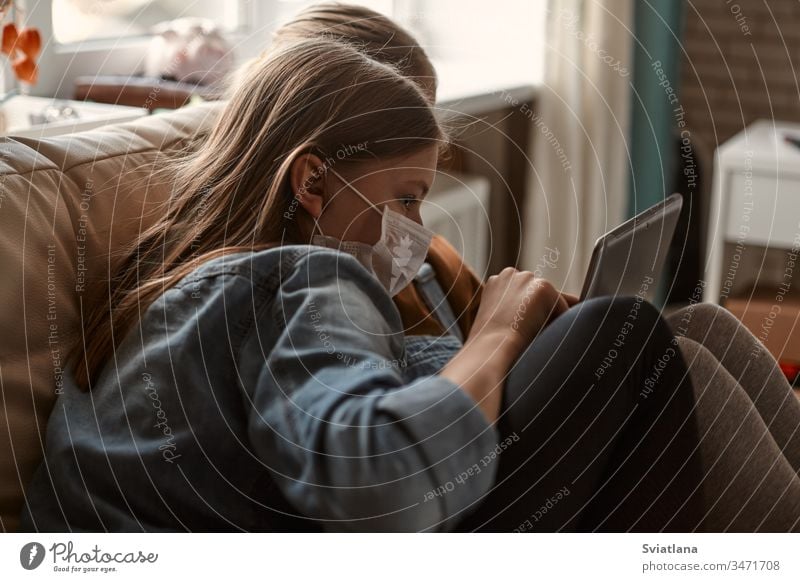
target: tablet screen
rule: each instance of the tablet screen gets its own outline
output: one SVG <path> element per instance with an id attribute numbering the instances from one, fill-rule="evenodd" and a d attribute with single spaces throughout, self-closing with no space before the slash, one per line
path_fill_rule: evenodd
<path id="1" fill-rule="evenodd" d="M 680 194 L 673 194 L 661 202 L 647 209 L 601 237 L 596 242 L 581 294 L 581 300 L 599 296 L 640 296 L 651 301 L 657 292 L 666 258 L 670 247 L 682 206 L 683 199 Z"/>

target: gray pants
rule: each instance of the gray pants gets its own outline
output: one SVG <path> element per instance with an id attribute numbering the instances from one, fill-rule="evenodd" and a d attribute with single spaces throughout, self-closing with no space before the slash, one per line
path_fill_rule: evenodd
<path id="1" fill-rule="evenodd" d="M 696 403 L 696 417 L 700 430 L 699 450 L 706 473 L 701 485 L 707 507 L 702 529 L 709 531 L 789 531 L 799 529 L 800 502 L 800 403 L 774 359 L 757 339 L 729 311 L 713 304 L 701 303 L 677 311 L 666 318 L 674 331 L 691 376 Z"/>
<path id="2" fill-rule="evenodd" d="M 588 299 L 567 311 L 542 331 L 512 367 L 505 386 L 498 426 L 501 437 L 512 443 L 500 453 L 496 483 L 472 513 L 458 523 L 457 531 L 776 531 L 800 531 L 800 405 L 773 358 L 747 329 L 725 310 L 713 304 L 696 304 L 665 317 L 652 305 L 630 297 Z"/>

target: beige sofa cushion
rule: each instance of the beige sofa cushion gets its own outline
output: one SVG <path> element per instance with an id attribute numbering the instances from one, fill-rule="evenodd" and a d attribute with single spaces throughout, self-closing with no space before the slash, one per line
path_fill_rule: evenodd
<path id="1" fill-rule="evenodd" d="M 81 336 L 81 317 L 105 288 L 98 284 L 108 274 L 110 261 L 119 256 L 120 247 L 133 239 L 158 214 L 158 205 L 168 196 L 168 186 L 164 180 L 152 180 L 153 171 L 170 154 L 186 144 L 195 132 L 209 128 L 218 119 L 222 103 L 200 105 L 83 133 L 39 140 L 26 138 L 0 138 L 0 331 L 0 395 L 2 399 L 2 418 L 0 422 L 0 531 L 15 531 L 23 501 L 23 490 L 42 458 L 46 422 L 60 388 L 65 359 Z"/>

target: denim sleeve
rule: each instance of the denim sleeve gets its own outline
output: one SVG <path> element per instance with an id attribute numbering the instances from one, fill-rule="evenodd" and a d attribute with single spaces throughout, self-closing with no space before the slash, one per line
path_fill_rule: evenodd
<path id="1" fill-rule="evenodd" d="M 271 309 L 261 314 L 256 328 L 263 334 L 282 330 L 259 370 L 257 382 L 247 390 L 251 399 L 248 426 L 251 443 L 289 501 L 304 515 L 321 521 L 329 531 L 430 531 L 451 529 L 456 520 L 470 512 L 493 484 L 496 463 L 480 463 L 497 448 L 498 433 L 460 386 L 436 374 L 406 384 L 401 369 L 405 345 L 399 315 L 386 291 L 352 256 L 328 250 L 308 253 L 282 281 Z"/>

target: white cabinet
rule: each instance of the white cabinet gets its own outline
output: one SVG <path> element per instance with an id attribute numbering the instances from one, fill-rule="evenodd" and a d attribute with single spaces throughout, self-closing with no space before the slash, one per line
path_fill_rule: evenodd
<path id="1" fill-rule="evenodd" d="M 33 137 L 38 138 L 75 133 L 115 123 L 129 121 L 149 114 L 148 110 L 144 108 L 70 100 L 55 100 L 51 98 L 22 95 L 18 95 L 10 98 L 0 106 L 0 135 L 19 137 Z M 68 107 L 74 116 L 47 123 L 31 122 L 31 115 L 41 115 L 50 107 L 63 108 Z"/>
<path id="2" fill-rule="evenodd" d="M 793 250 L 800 248 L 800 148 L 786 141 L 787 136 L 800 139 L 800 125 L 759 120 L 720 146 L 715 153 L 711 209 L 709 219 L 707 239 L 706 283 L 704 297 L 705 301 L 719 302 L 729 296 L 737 278 L 759 279 L 764 275 L 763 264 L 747 264 L 742 260 L 749 249 L 756 247 Z M 794 285 L 800 288 L 800 280 Z"/>

